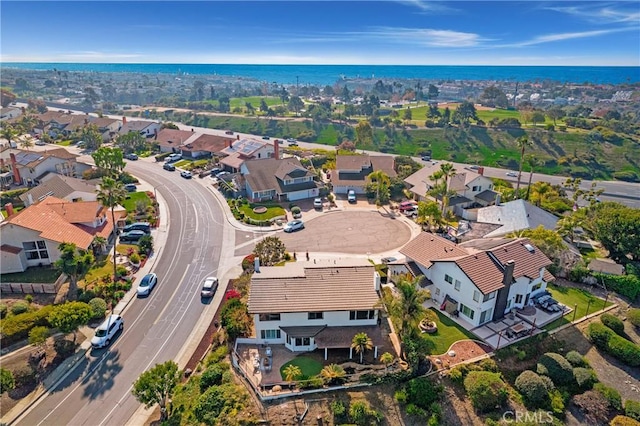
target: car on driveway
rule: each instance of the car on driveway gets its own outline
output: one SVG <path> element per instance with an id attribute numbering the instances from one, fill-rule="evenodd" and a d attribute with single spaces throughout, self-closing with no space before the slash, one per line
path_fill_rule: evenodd
<path id="1" fill-rule="evenodd" d="M 178 153 L 173 153 L 168 156 L 165 161 L 169 163 L 176 162 L 182 159 L 182 155 Z"/>
<path id="2" fill-rule="evenodd" d="M 192 173 L 189 171 L 185 170 L 180 172 L 180 176 L 186 179 L 191 179 L 192 177 Z"/>
<path id="3" fill-rule="evenodd" d="M 506 172 L 506 176 L 512 177 L 516 177 L 519 175 L 515 172 L 509 171 L 511 172 Z"/>
<path id="4" fill-rule="evenodd" d="M 268 136 L 263 136 L 262 139 L 265 140 L 270 140 L 270 137 Z"/>
<path id="5" fill-rule="evenodd" d="M 137 191 L 137 187 L 135 184 L 132 183 L 124 185 L 124 189 L 128 192 L 135 192 Z"/>
<path id="6" fill-rule="evenodd" d="M 46 145 L 46 142 L 42 141 L 44 140 L 37 139 L 35 143 L 35 145 L 39 146 L 43 146 Z"/>
<path id="7" fill-rule="evenodd" d="M 407 209 L 403 211 L 403 214 L 408 217 L 417 217 L 418 213 L 418 209 L 417 206 L 412 207 L 414 208 Z"/>
<path id="8" fill-rule="evenodd" d="M 137 296 L 145 296 L 149 295 L 151 291 L 157 283 L 157 275 L 154 273 L 149 273 L 143 277 L 140 283 L 137 288 Z"/>
<path id="9" fill-rule="evenodd" d="M 356 203 L 357 201 L 356 194 L 354 190 L 349 190 L 347 194 L 347 199 L 349 203 Z"/>
<path id="10" fill-rule="evenodd" d="M 138 156 L 134 153 L 129 153 L 124 156 L 125 160 L 126 159 L 134 161 L 138 160 Z"/>
<path id="11" fill-rule="evenodd" d="M 148 236 L 151 232 L 151 226 L 149 222 L 136 222 L 125 226 L 122 231 L 125 233 L 135 230 L 144 231 Z"/>
<path id="12" fill-rule="evenodd" d="M 323 207 L 323 203 L 321 198 L 315 198 L 313 204 L 315 209 L 322 209 Z"/>
<path id="13" fill-rule="evenodd" d="M 143 231 L 139 230 L 134 230 L 124 233 L 120 236 L 120 243 L 132 243 L 136 244 L 142 237 L 146 235 L 147 234 Z"/>
<path id="14" fill-rule="evenodd" d="M 417 207 L 417 202 L 413 200 L 409 200 L 407 201 L 401 202 L 399 206 L 399 210 L 400 212 L 404 212 L 408 210 L 411 210 Z"/>
<path id="15" fill-rule="evenodd" d="M 213 297 L 218 287 L 218 278 L 214 277 L 207 277 L 203 285 L 201 292 L 201 297 L 204 298 L 208 298 Z"/>
<path id="16" fill-rule="evenodd" d="M 91 341 L 91 346 L 94 348 L 103 348 L 109 345 L 111 341 L 117 332 L 123 329 L 123 318 L 119 315 L 109 315 L 101 325 L 96 328 L 95 334 Z"/>
<path id="17" fill-rule="evenodd" d="M 294 220 L 289 222 L 284 226 L 283 230 L 288 233 L 303 229 L 304 229 L 304 222 L 301 220 Z"/>
<path id="18" fill-rule="evenodd" d="M 173 164 L 169 163 L 165 163 L 163 166 L 163 169 L 169 171 L 175 171 L 176 169 L 176 168 Z"/>

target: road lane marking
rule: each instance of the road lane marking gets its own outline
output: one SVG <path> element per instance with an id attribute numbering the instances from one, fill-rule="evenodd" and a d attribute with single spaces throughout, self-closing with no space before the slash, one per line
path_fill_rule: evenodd
<path id="1" fill-rule="evenodd" d="M 188 271 L 189 267 L 192 264 L 187 264 L 184 272 L 182 276 L 168 300 L 160 314 L 158 316 L 156 320 L 152 325 L 156 325 L 160 320 L 167 309 L 171 305 L 171 301 L 173 300 L 177 292 L 180 288 L 180 285 L 183 281 Z"/>
<path id="2" fill-rule="evenodd" d="M 195 232 L 197 235 L 199 226 L 198 215 L 198 211 L 196 206 L 195 203 L 192 205 L 195 213 L 195 216 L 194 214 L 196 224 L 195 225 Z"/>

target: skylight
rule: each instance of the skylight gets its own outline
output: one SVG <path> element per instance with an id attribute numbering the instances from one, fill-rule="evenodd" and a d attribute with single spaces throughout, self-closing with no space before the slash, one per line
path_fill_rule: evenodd
<path id="1" fill-rule="evenodd" d="M 524 246 L 528 251 L 532 253 L 535 252 L 535 248 L 530 244 L 526 243 L 528 244 L 524 244 Z"/>

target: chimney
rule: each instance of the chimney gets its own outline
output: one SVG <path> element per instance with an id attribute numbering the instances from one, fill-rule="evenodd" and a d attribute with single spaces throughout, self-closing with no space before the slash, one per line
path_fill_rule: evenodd
<path id="1" fill-rule="evenodd" d="M 33 198 L 32 194 L 28 193 L 27 196 L 28 201 L 29 205 L 29 206 L 33 204 L 34 204 Z"/>
<path id="2" fill-rule="evenodd" d="M 237 135 L 236 140 L 240 140 L 240 135 Z"/>
<path id="3" fill-rule="evenodd" d="M 511 285 L 513 280 L 513 276 L 515 265 L 515 264 L 514 260 L 510 260 L 505 264 L 503 265 L 504 269 L 503 276 L 503 282 L 504 286 L 508 289 Z"/>
<path id="4" fill-rule="evenodd" d="M 484 173 L 484 167 L 478 167 L 477 172 L 479 175 L 483 175 Z"/>
<path id="5" fill-rule="evenodd" d="M 14 153 L 11 153 L 10 156 L 12 169 L 13 171 L 14 183 L 18 185 L 22 183 L 19 171 L 17 165 L 17 163 L 16 158 Z"/>
<path id="6" fill-rule="evenodd" d="M 501 194 L 499 193 L 497 193 L 495 200 L 495 205 L 498 206 L 500 205 L 501 201 Z"/>
<path id="7" fill-rule="evenodd" d="M 374 272 L 374 290 L 376 291 L 380 291 L 381 283 L 381 277 L 378 272 Z"/>
<path id="8" fill-rule="evenodd" d="M 7 217 L 13 216 L 14 212 L 12 203 L 6 203 L 5 206 L 4 206 L 7 213 Z"/>
<path id="9" fill-rule="evenodd" d="M 228 148 L 231 148 L 233 144 L 233 140 L 231 139 L 227 141 Z"/>
<path id="10" fill-rule="evenodd" d="M 260 273 L 260 259 L 259 257 L 255 257 L 254 262 L 254 269 L 255 273 Z"/>
<path id="11" fill-rule="evenodd" d="M 122 118 L 122 122 L 124 126 L 125 125 L 127 124 L 127 119 L 124 115 Z"/>
<path id="12" fill-rule="evenodd" d="M 158 129 L 156 128 L 154 128 L 154 140 L 157 140 L 158 134 Z"/>
<path id="13" fill-rule="evenodd" d="M 279 159 L 280 159 L 279 146 L 279 142 L 280 141 L 276 140 L 274 142 L 274 158 Z"/>

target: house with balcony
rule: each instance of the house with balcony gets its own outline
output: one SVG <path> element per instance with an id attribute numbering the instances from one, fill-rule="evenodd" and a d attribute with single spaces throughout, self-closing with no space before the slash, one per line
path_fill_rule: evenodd
<path id="1" fill-rule="evenodd" d="M 510 239 L 501 238 L 472 240 L 461 244 L 456 244 L 446 239 L 430 233 L 423 232 L 399 251 L 406 256 L 408 262 L 414 262 L 425 277 L 424 286 L 430 290 L 432 299 L 441 310 L 460 317 L 469 328 L 474 328 L 486 323 L 499 320 L 512 310 L 528 306 L 532 296 L 544 291 L 548 282 L 554 280 L 553 276 L 546 268 L 553 263 L 526 238 Z"/>
<path id="2" fill-rule="evenodd" d="M 383 342 L 383 335 L 379 325 L 380 318 L 379 303 L 380 277 L 370 263 L 364 259 L 316 260 L 311 262 L 288 262 L 283 266 L 258 268 L 252 277 L 249 291 L 248 312 L 253 316 L 256 339 L 272 346 L 278 344 L 283 345 L 292 352 L 304 352 L 323 349 L 326 360 L 329 349 L 350 349 L 353 336 L 364 331 L 372 340 L 377 358 L 377 349 Z"/>
<path id="3" fill-rule="evenodd" d="M 483 176 L 484 171 L 483 167 L 468 167 L 461 170 L 456 170 L 456 174 L 448 179 L 448 189 L 454 191 L 456 195 L 448 199 L 448 208 L 453 210 L 455 214 L 461 216 L 465 208 L 487 206 L 493 204 L 498 194 L 494 191 L 493 183 L 490 178 Z M 434 198 L 429 195 L 429 191 L 435 187 L 436 182 L 429 177 L 440 169 L 441 162 L 436 161 L 431 161 L 426 166 L 407 177 L 404 181 L 408 186 L 414 197 L 417 201 L 433 200 Z M 438 198 L 437 202 L 442 202 Z"/>
<path id="4" fill-rule="evenodd" d="M 372 173 L 380 170 L 390 177 L 394 177 L 397 175 L 394 168 L 394 156 L 348 155 L 336 155 L 336 169 L 331 171 L 331 175 L 330 179 L 333 186 L 333 191 L 337 194 L 347 194 L 348 190 L 353 190 L 358 194 L 364 194 L 368 176 Z"/>
<path id="5" fill-rule="evenodd" d="M 314 174 L 304 167 L 296 157 L 282 159 L 273 158 L 258 160 L 248 160 L 243 163 L 240 170 L 247 198 L 252 202 L 257 202 L 269 200 L 282 201 L 292 201 L 309 198 L 317 197 L 319 193 L 318 183 L 314 179 Z"/>
<path id="6" fill-rule="evenodd" d="M 21 272 L 32 266 L 47 265 L 52 264 L 60 258 L 59 245 L 64 242 L 73 243 L 80 249 L 89 249 L 95 237 L 99 236 L 108 240 L 111 236 L 113 228 L 107 208 L 97 201 L 79 202 L 73 202 L 53 197 L 49 197 L 14 214 L 9 207 L 8 212 L 9 216 L 0 224 L 0 239 L 3 243 L 0 247 L 0 259 L 3 273 Z"/>

